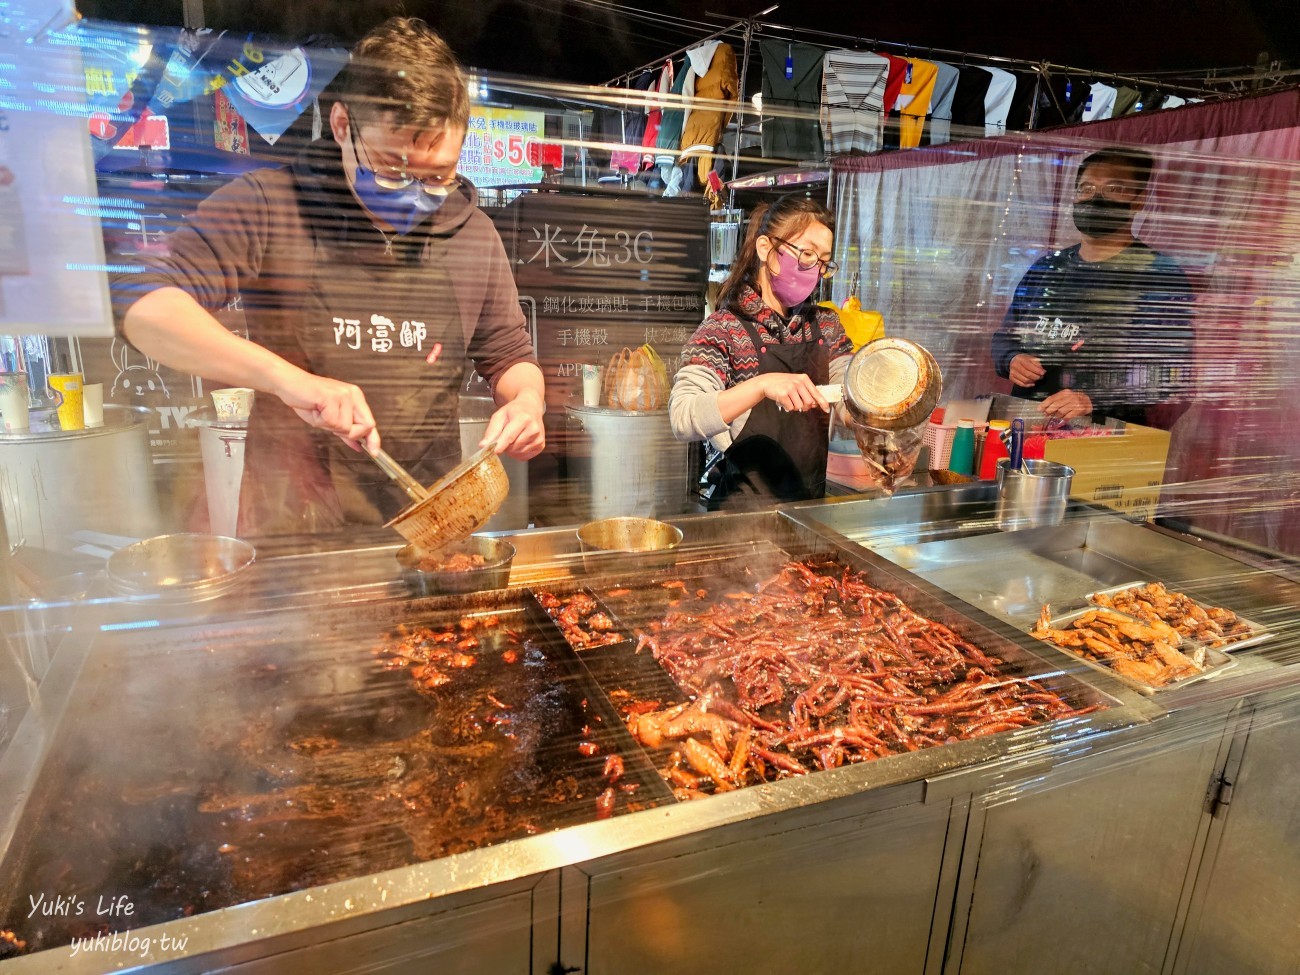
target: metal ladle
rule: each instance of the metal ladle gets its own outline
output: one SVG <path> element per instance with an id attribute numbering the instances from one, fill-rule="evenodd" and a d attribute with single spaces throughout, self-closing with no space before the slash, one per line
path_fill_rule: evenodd
<path id="1" fill-rule="evenodd" d="M 427 500 L 429 493 L 421 483 L 417 480 L 381 448 L 374 452 L 371 456 L 382 470 L 414 501 L 418 503 Z"/>

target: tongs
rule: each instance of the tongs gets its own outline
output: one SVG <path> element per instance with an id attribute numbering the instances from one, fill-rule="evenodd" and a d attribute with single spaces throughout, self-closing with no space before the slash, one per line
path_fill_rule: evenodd
<path id="1" fill-rule="evenodd" d="M 415 502 L 423 502 L 429 497 L 429 493 L 421 483 L 417 480 L 380 447 L 371 456 L 386 474 Z"/>

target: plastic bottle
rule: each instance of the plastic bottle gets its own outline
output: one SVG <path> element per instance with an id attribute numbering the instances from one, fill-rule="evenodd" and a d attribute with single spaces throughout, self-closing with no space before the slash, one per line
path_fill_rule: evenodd
<path id="1" fill-rule="evenodd" d="M 951 472 L 968 476 L 974 474 L 974 425 L 972 419 L 960 419 L 954 434 L 948 468 Z"/>
<path id="2" fill-rule="evenodd" d="M 1010 421 L 1002 420 L 991 420 L 989 424 L 988 431 L 984 439 L 979 465 L 979 479 L 984 480 L 993 480 L 996 476 L 996 464 L 998 460 L 1009 456 L 1008 449 L 1001 435 L 1010 429 Z"/>

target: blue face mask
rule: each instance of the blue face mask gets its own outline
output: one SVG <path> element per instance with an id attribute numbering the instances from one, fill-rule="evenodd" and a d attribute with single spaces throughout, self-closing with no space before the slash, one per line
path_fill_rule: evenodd
<path id="1" fill-rule="evenodd" d="M 375 172 L 362 163 L 356 140 L 355 129 L 351 134 L 356 166 L 354 181 L 354 192 L 367 210 L 392 226 L 399 235 L 407 235 L 426 218 L 437 211 L 446 199 L 447 193 L 431 194 L 416 180 L 405 187 L 395 188 L 381 186 L 377 181 Z"/>
<path id="2" fill-rule="evenodd" d="M 417 181 L 401 189 L 383 188 L 376 182 L 375 173 L 358 162 L 355 176 L 354 191 L 367 210 L 389 224 L 401 235 L 408 234 L 426 218 L 437 211 L 445 200 L 447 195 L 436 195 L 426 192 Z"/>

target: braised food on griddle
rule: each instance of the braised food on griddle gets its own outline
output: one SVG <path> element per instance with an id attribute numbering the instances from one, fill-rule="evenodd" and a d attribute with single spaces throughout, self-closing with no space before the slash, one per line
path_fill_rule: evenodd
<path id="1" fill-rule="evenodd" d="M 1031 635 L 1050 642 L 1082 657 L 1102 663 L 1128 679 L 1152 687 L 1161 687 L 1202 673 L 1205 668 L 1205 651 L 1203 647 L 1184 645 L 1183 637 L 1175 628 L 1160 620 L 1143 622 L 1107 609 L 1088 611 L 1062 629 L 1050 626 L 1050 606 L 1045 604 Z"/>
<path id="2" fill-rule="evenodd" d="M 1203 606 L 1181 592 L 1168 590 L 1163 583 L 1154 582 L 1111 593 L 1099 593 L 1089 597 L 1094 604 L 1118 611 L 1151 623 L 1162 622 L 1171 626 L 1181 635 L 1216 649 L 1244 639 L 1253 633 L 1251 626 L 1232 611 L 1221 607 Z"/>
<path id="3" fill-rule="evenodd" d="M 689 700 L 664 707 L 662 701 L 640 701 L 630 694 L 612 695 L 634 736 L 649 749 L 668 753 L 660 772 L 683 800 L 767 781 L 1085 714 L 1034 680 L 1018 676 L 945 625 L 918 615 L 896 595 L 872 585 L 865 574 L 830 558 L 792 560 L 752 589 L 737 592 L 719 588 L 709 601 L 684 600 L 637 635 L 639 652 L 650 651 Z"/>
<path id="4" fill-rule="evenodd" d="M 575 652 L 622 642 L 627 637 L 616 628 L 615 622 L 592 595 L 583 589 L 563 597 L 549 592 L 540 591 L 534 594 L 537 601 L 560 628 L 566 640 Z"/>

